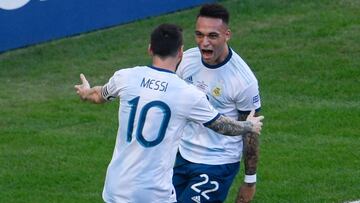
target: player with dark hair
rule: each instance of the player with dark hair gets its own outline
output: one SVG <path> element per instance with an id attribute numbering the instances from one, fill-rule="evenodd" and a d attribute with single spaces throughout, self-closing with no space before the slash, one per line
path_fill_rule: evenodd
<path id="1" fill-rule="evenodd" d="M 179 50 L 179 48 L 183 46 L 182 30 L 180 27 L 169 24 L 165 24 L 155 29 L 151 35 L 150 43 L 151 45 L 151 49 L 154 54 L 160 57 L 166 57 L 170 56 L 174 57 L 178 54 Z"/>
<path id="2" fill-rule="evenodd" d="M 176 195 L 172 183 L 173 167 L 179 142 L 184 126 L 189 122 L 195 122 L 227 135 L 238 135 L 248 132 L 260 133 L 262 123 L 260 118 L 249 116 L 247 121 L 241 122 L 222 116 L 209 104 L 205 94 L 188 84 L 177 76 L 174 72 L 182 57 L 183 46 L 181 29 L 177 25 L 167 24 L 162 24 L 152 31 L 148 52 L 152 57 L 152 66 L 138 66 L 117 71 L 104 86 L 96 86 L 91 88 L 83 73 L 80 77 L 83 84 L 74 86 L 81 99 L 100 104 L 120 97 L 119 118 L 119 125 L 115 147 L 112 159 L 107 170 L 103 192 L 103 198 L 105 202 L 132 202 L 136 203 L 153 202 L 169 203 L 176 202 Z"/>
<path id="3" fill-rule="evenodd" d="M 256 116 L 261 107 L 257 80 L 249 67 L 237 53 L 229 47 L 228 42 L 231 36 L 231 32 L 229 28 L 229 14 L 226 8 L 218 4 L 208 4 L 201 7 L 196 19 L 195 39 L 197 44 L 197 48 L 191 48 L 184 53 L 183 59 L 178 68 L 177 74 L 186 81 L 196 86 L 207 95 L 210 102 L 221 114 L 240 121 L 245 120 L 250 111 L 256 109 Z M 242 202 L 251 201 L 255 193 L 256 173 L 258 154 L 258 136 L 252 132 L 243 137 L 227 137 L 196 123 L 189 123 L 184 129 L 174 169 L 173 182 L 177 193 L 178 201 L 182 203 L 195 202 L 223 202 L 226 198 L 229 189 L 239 169 L 241 157 L 244 157 L 245 173 L 244 184 L 240 187 L 237 201 Z"/>

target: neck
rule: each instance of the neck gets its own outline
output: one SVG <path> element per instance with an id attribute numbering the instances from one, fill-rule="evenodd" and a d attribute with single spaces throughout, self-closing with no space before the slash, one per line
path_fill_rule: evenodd
<path id="1" fill-rule="evenodd" d="M 175 72 L 178 61 L 178 59 L 174 57 L 171 57 L 161 58 L 157 56 L 154 56 L 153 59 L 152 65 L 158 68 L 164 69 L 167 70 L 174 72 Z"/>
<path id="2" fill-rule="evenodd" d="M 229 54 L 229 48 L 227 44 L 225 45 L 227 46 L 224 46 L 223 54 L 219 57 L 217 61 L 214 62 L 217 64 L 222 63 L 227 57 Z M 214 65 L 216 64 L 211 64 Z"/>

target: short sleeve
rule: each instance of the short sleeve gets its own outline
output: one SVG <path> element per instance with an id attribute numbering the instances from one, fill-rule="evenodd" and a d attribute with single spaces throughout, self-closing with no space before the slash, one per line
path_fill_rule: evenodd
<path id="1" fill-rule="evenodd" d="M 240 111 L 249 111 L 255 109 L 259 109 L 261 106 L 261 102 L 260 97 L 258 83 L 256 82 L 251 83 L 246 89 L 237 96 L 236 101 L 236 108 Z"/>
<path id="2" fill-rule="evenodd" d="M 183 79 L 185 78 L 183 78 L 184 72 L 183 74 L 184 70 L 184 63 L 186 63 L 183 59 L 178 66 L 176 72 L 176 73 L 178 76 L 179 77 Z"/>
<path id="3" fill-rule="evenodd" d="M 108 101 L 114 100 L 117 97 L 119 97 L 122 86 L 124 75 L 124 71 L 117 71 L 102 88 L 102 89 L 101 93 L 103 98 Z"/>
<path id="4" fill-rule="evenodd" d="M 191 74 L 194 70 L 193 68 L 195 64 L 197 64 L 200 59 L 201 61 L 201 57 L 199 49 L 196 47 L 197 48 L 192 48 L 185 51 L 183 55 L 183 57 L 180 63 L 177 68 L 176 73 L 178 76 L 188 82 L 190 82 L 191 81 L 187 81 L 187 77 L 193 75 Z"/>
<path id="5" fill-rule="evenodd" d="M 191 108 L 190 110 L 189 108 L 189 119 L 193 121 L 207 125 L 211 123 L 213 121 L 220 115 L 218 111 L 213 107 L 207 99 L 205 94 L 200 91 L 198 91 L 198 95 L 197 100 Z"/>

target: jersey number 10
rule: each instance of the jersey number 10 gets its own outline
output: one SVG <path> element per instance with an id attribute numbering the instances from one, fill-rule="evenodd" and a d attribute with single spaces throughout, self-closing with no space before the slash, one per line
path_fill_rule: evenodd
<path id="1" fill-rule="evenodd" d="M 159 144 L 164 138 L 166 131 L 171 115 L 171 111 L 168 105 L 165 103 L 161 101 L 152 101 L 143 106 L 143 107 L 140 112 L 138 123 L 136 131 L 136 137 L 139 143 L 145 147 L 153 147 Z M 158 129 L 158 133 L 155 139 L 151 141 L 146 140 L 143 135 L 143 130 L 146 118 L 146 116 L 150 108 L 159 108 L 163 113 L 163 118 L 160 125 L 160 128 Z M 135 117 L 140 97 L 138 96 L 128 102 L 131 106 L 131 111 L 129 116 L 127 136 L 127 142 L 131 142 Z M 150 121 L 153 122 L 159 122 L 157 121 Z"/>

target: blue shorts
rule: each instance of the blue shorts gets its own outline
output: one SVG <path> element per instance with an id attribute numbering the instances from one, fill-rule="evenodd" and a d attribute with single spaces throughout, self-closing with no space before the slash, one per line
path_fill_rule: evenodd
<path id="1" fill-rule="evenodd" d="M 235 177 L 239 170 L 240 162 L 235 163 L 219 165 L 215 165 L 199 164 L 193 163 L 186 160 L 178 153 L 176 159 L 174 168 L 173 183 L 176 191 L 177 199 L 178 203 L 188 203 L 192 202 L 199 203 L 220 203 L 225 201 L 227 195 L 231 185 Z"/>

